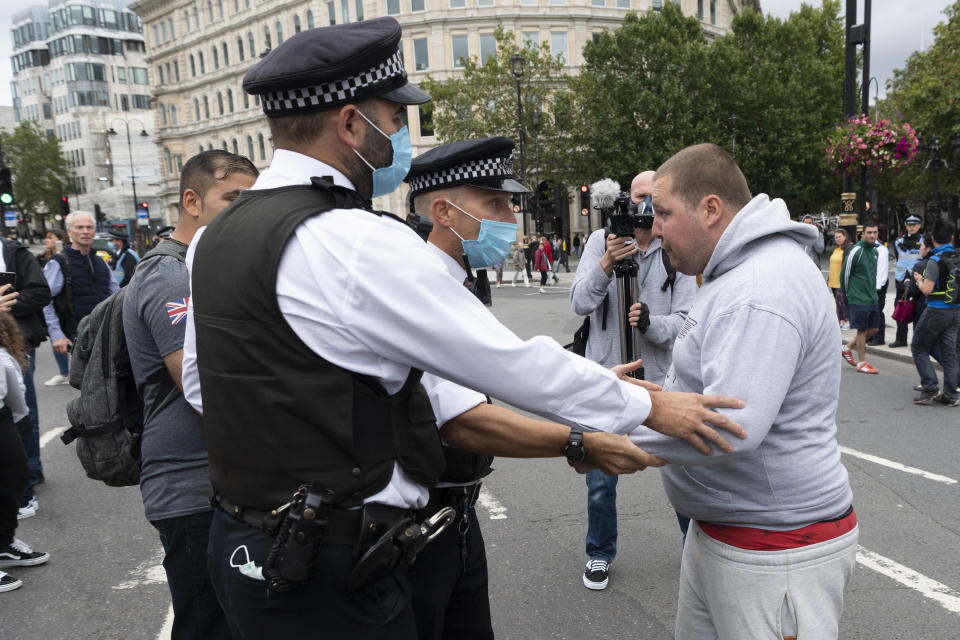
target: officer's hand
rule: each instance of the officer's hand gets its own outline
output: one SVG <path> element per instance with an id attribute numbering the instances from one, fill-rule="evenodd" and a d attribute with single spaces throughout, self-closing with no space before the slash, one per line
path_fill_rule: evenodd
<path id="1" fill-rule="evenodd" d="M 735 448 L 717 432 L 715 428 L 723 429 L 742 439 L 746 437 L 746 431 L 729 417 L 710 410 L 712 408 L 729 408 L 740 409 L 745 406 L 742 400 L 725 396 L 675 392 L 650 393 L 651 409 L 644 425 L 666 435 L 686 440 L 707 456 L 712 454 L 712 449 L 704 440 L 708 441 L 729 454 Z"/>
<path id="2" fill-rule="evenodd" d="M 585 473 L 592 469 L 597 469 L 609 475 L 628 474 L 643 470 L 647 467 L 657 467 L 665 465 L 665 461 L 644 451 L 632 443 L 627 435 L 619 435 L 602 432 L 584 432 L 583 437 L 583 444 L 587 455 L 584 461 L 573 465 L 578 473 Z"/>
<path id="3" fill-rule="evenodd" d="M 658 391 L 663 390 L 661 386 L 651 382 L 634 378 L 626 375 L 639 368 L 642 364 L 642 359 L 637 359 L 636 361 L 629 363 L 614 366 L 611 369 L 620 379 L 642 387 L 650 391 Z"/>
<path id="4" fill-rule="evenodd" d="M 614 264 L 638 252 L 638 248 L 633 237 L 618 237 L 612 233 L 607 236 L 607 247 L 606 251 L 601 258 L 601 265 L 607 275 L 611 276 Z"/>
<path id="5" fill-rule="evenodd" d="M 650 327 L 650 314 L 648 305 L 642 302 L 638 302 L 631 306 L 628 316 L 629 323 L 643 333 Z"/>
<path id="6" fill-rule="evenodd" d="M 55 352 L 62 355 L 67 355 L 69 347 L 73 344 L 68 338 L 64 337 L 53 341 L 52 345 Z"/>
<path id="7" fill-rule="evenodd" d="M 8 312 L 15 306 L 16 300 L 19 295 L 19 292 L 11 291 L 13 285 L 9 284 L 4 284 L 0 289 L 0 312 Z"/>

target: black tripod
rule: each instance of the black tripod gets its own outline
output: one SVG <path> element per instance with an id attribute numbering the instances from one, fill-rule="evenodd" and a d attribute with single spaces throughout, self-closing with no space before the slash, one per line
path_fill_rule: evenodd
<path id="1" fill-rule="evenodd" d="M 627 258 L 614 265 L 614 271 L 617 281 L 617 291 L 620 308 L 618 316 L 621 360 L 624 364 L 632 362 L 641 357 L 640 350 L 640 332 L 638 328 L 630 325 L 629 320 L 629 312 L 632 305 L 638 302 L 639 294 L 637 279 L 639 266 L 635 260 Z M 644 379 L 644 370 L 642 366 L 627 375 L 640 380 Z"/>

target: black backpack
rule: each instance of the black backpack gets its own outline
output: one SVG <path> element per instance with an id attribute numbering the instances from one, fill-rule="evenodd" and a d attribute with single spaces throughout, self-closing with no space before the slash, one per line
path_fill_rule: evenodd
<path id="1" fill-rule="evenodd" d="M 127 288 L 123 288 L 102 301 L 79 324 L 70 362 L 70 385 L 82 392 L 79 397 L 68 402 L 67 413 L 71 426 L 60 438 L 66 445 L 77 439 L 77 454 L 87 476 L 111 486 L 121 487 L 139 484 L 141 454 L 140 445 L 143 429 L 143 402 L 138 393 L 126 343 L 123 324 L 123 302 Z M 184 260 L 173 242 L 162 242 L 141 259 L 139 265 L 154 257 L 171 256 Z M 160 384 L 164 396 L 177 388 L 166 369 L 162 368 L 146 379 L 149 384 Z"/>
<path id="2" fill-rule="evenodd" d="M 949 252 L 945 252 L 937 256 L 940 269 L 940 278 L 937 284 L 941 282 L 944 284 L 942 292 L 938 291 L 937 293 L 943 293 L 942 301 L 951 305 L 960 305 L 960 255 L 954 251 Z"/>

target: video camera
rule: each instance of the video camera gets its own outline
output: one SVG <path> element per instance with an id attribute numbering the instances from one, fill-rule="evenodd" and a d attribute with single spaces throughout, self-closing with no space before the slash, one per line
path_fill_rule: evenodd
<path id="1" fill-rule="evenodd" d="M 593 196 L 594 208 L 600 210 L 602 215 L 606 216 L 608 221 L 608 231 L 619 237 L 632 237 L 634 228 L 648 229 L 652 228 L 654 220 L 654 212 L 651 200 L 649 196 L 639 203 L 634 203 L 627 193 L 621 191 L 617 183 L 609 179 L 605 179 L 591 185 L 591 192 Z"/>

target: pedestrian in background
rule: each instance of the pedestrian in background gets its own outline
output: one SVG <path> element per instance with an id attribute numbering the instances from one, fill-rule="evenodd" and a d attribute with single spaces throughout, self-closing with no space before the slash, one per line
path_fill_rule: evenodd
<path id="1" fill-rule="evenodd" d="M 62 230 L 56 229 L 47 230 L 47 232 L 43 239 L 45 251 L 38 259 L 42 268 L 54 255 L 61 252 L 66 241 L 66 235 Z"/>
<path id="2" fill-rule="evenodd" d="M 818 268 L 820 268 L 821 256 L 824 251 L 824 237 L 822 232 L 816 224 L 812 215 L 806 214 L 801 218 L 801 222 L 816 227 L 818 234 L 818 238 L 813 244 L 804 246 L 804 250 Z"/>
<path id="3" fill-rule="evenodd" d="M 549 264 L 546 252 L 546 243 L 545 243 L 537 247 L 534 254 L 534 269 L 540 273 L 540 284 L 539 293 L 547 293 L 546 285 L 547 283 L 547 276 L 549 268 Z"/>
<path id="4" fill-rule="evenodd" d="M 518 278 L 522 277 L 524 282 L 524 287 L 530 287 L 530 283 L 527 274 L 528 268 L 525 256 L 524 245 L 519 242 L 514 242 L 511 249 L 510 259 L 514 269 L 514 273 L 512 281 L 512 286 L 516 286 Z"/>
<path id="5" fill-rule="evenodd" d="M 869 374 L 877 374 L 877 370 L 866 361 L 866 342 L 877 332 L 879 324 L 882 320 L 877 299 L 877 257 L 878 227 L 875 221 L 864 223 L 862 237 L 844 257 L 841 280 L 841 287 L 849 303 L 851 327 L 857 330 L 856 336 L 841 348 L 841 356 L 859 372 Z M 853 355 L 852 348 L 856 348 L 857 356 Z"/>
<path id="6" fill-rule="evenodd" d="M 835 247 L 831 255 L 828 279 L 828 284 L 834 295 L 836 306 L 837 314 L 841 330 L 848 330 L 850 326 L 847 300 L 841 286 L 841 274 L 843 261 L 846 254 L 852 246 L 848 233 L 845 229 L 839 228 L 834 233 Z"/>
<path id="7" fill-rule="evenodd" d="M 575 256 L 579 257 L 580 252 L 581 242 L 580 234 L 578 233 L 573 236 L 572 244 L 574 253 Z"/>
<path id="8" fill-rule="evenodd" d="M 29 485 L 29 470 L 26 452 L 18 426 L 27 422 L 28 410 L 24 393 L 25 389 L 23 372 L 29 368 L 27 349 L 15 320 L 5 311 L 0 313 L 0 396 L 0 593 L 22 587 L 22 581 L 6 573 L 1 569 L 13 566 L 35 566 L 49 561 L 49 554 L 32 550 L 27 544 L 14 537 L 18 526 L 20 501 L 24 491 Z"/>

